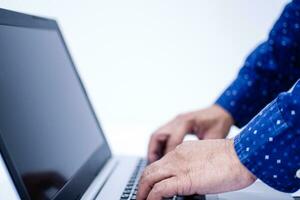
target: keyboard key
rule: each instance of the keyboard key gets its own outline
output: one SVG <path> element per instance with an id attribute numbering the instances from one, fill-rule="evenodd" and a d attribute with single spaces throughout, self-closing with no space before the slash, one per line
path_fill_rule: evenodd
<path id="1" fill-rule="evenodd" d="M 122 194 L 121 198 L 125 199 L 123 198 L 129 198 L 129 194 Z"/>
<path id="2" fill-rule="evenodd" d="M 122 196 L 119 198 L 122 200 L 136 200 L 136 196 L 138 188 L 138 179 L 139 179 L 142 172 L 146 165 L 146 161 L 141 159 L 138 163 L 137 162 L 136 168 L 133 172 L 125 188 L 124 189 Z"/>

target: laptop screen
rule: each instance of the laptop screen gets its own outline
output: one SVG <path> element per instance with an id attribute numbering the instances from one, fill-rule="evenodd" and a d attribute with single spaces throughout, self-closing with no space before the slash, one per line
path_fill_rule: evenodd
<path id="1" fill-rule="evenodd" d="M 17 172 L 20 176 L 31 199 L 51 199 L 76 173 L 99 147 L 104 142 L 104 138 L 77 75 L 59 34 L 56 30 L 19 27 L 0 25 L 0 132 L 4 144 Z"/>

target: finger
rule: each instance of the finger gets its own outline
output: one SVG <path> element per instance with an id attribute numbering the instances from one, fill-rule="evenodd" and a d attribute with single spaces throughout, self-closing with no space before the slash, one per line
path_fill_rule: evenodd
<path id="1" fill-rule="evenodd" d="M 143 173 L 140 180 L 139 184 L 139 188 L 138 193 L 137 195 L 138 199 L 146 199 L 147 196 L 153 186 L 154 185 L 158 182 L 164 179 L 174 176 L 174 175 L 173 171 L 171 167 L 168 163 L 168 162 L 163 161 L 166 159 L 164 159 L 155 162 L 147 167 Z"/>
<path id="2" fill-rule="evenodd" d="M 175 135 L 171 136 L 169 140 L 168 139 L 165 151 L 165 155 L 166 154 L 171 151 L 175 149 L 176 147 L 177 146 L 182 143 L 183 139 L 184 139 L 184 135 Z"/>
<path id="3" fill-rule="evenodd" d="M 183 140 L 185 135 L 191 131 L 192 131 L 193 123 L 193 121 L 187 121 L 185 122 L 180 124 L 174 131 L 175 131 L 174 134 L 171 134 L 168 140 L 166 145 L 166 149 L 165 154 L 175 149 L 176 147 L 177 146 L 182 143 Z"/>
<path id="4" fill-rule="evenodd" d="M 156 200 L 164 198 L 172 197 L 178 194 L 178 190 L 180 182 L 179 182 L 177 177 L 172 177 L 167 179 L 166 179 L 159 182 L 154 185 L 149 194 L 147 198 L 147 200 Z"/>
<path id="5" fill-rule="evenodd" d="M 147 157 L 150 164 L 151 163 L 157 160 L 162 156 L 165 149 L 166 144 L 166 140 L 167 142 L 169 136 L 166 134 L 153 134 L 150 139 L 149 145 L 148 148 L 148 153 Z"/>
<path id="6" fill-rule="evenodd" d="M 168 140 L 167 141 L 165 152 L 165 154 L 166 154 L 171 151 L 175 149 L 176 147 L 177 146 L 182 143 L 183 140 L 185 135 L 186 131 L 185 129 L 180 129 L 182 130 L 179 130 L 175 133 L 171 135 L 170 136 Z"/>

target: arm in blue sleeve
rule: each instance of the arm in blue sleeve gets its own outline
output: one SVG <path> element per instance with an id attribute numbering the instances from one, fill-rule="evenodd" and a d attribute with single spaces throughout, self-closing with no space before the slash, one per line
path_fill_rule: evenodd
<path id="1" fill-rule="evenodd" d="M 300 50 L 300 0 L 295 0 L 286 6 L 282 14 L 275 24 L 270 33 L 267 41 L 258 46 L 250 55 L 241 69 L 237 77 L 218 99 L 216 102 L 218 104 L 230 112 L 235 121 L 235 125 L 241 127 L 248 123 L 263 107 L 274 99 L 279 93 L 288 89 L 295 83 L 300 76 L 300 58 L 299 54 Z"/>
<path id="2" fill-rule="evenodd" d="M 281 93 L 276 99 L 269 104 L 246 125 L 239 135 L 234 138 L 234 144 L 236 152 L 241 162 L 246 167 L 258 178 L 270 186 L 278 190 L 285 192 L 296 192 L 300 187 L 300 119 L 300 80 L 287 92 Z"/>

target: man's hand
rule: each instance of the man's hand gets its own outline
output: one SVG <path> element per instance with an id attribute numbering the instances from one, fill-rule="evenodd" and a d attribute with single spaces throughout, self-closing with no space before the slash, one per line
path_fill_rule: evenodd
<path id="1" fill-rule="evenodd" d="M 200 139 L 218 139 L 225 138 L 227 135 L 231 126 L 234 124 L 233 119 L 229 113 L 221 107 L 217 105 L 210 106 L 212 107 L 201 110 L 180 115 L 162 127 L 152 134 L 149 144 L 148 151 L 148 161 L 153 162 L 157 160 L 165 154 L 173 149 L 182 142 L 186 134 L 191 133 L 196 135 Z"/>
<path id="2" fill-rule="evenodd" d="M 248 186 L 254 182 L 256 178 L 241 164 L 236 154 L 232 140 L 222 139 L 217 140 L 208 140 L 185 142 L 177 147 L 175 150 L 170 152 L 161 159 L 148 166 L 141 177 L 137 199 L 140 200 L 157 200 L 166 197 L 171 197 L 175 195 L 211 194 L 237 190 Z"/>

